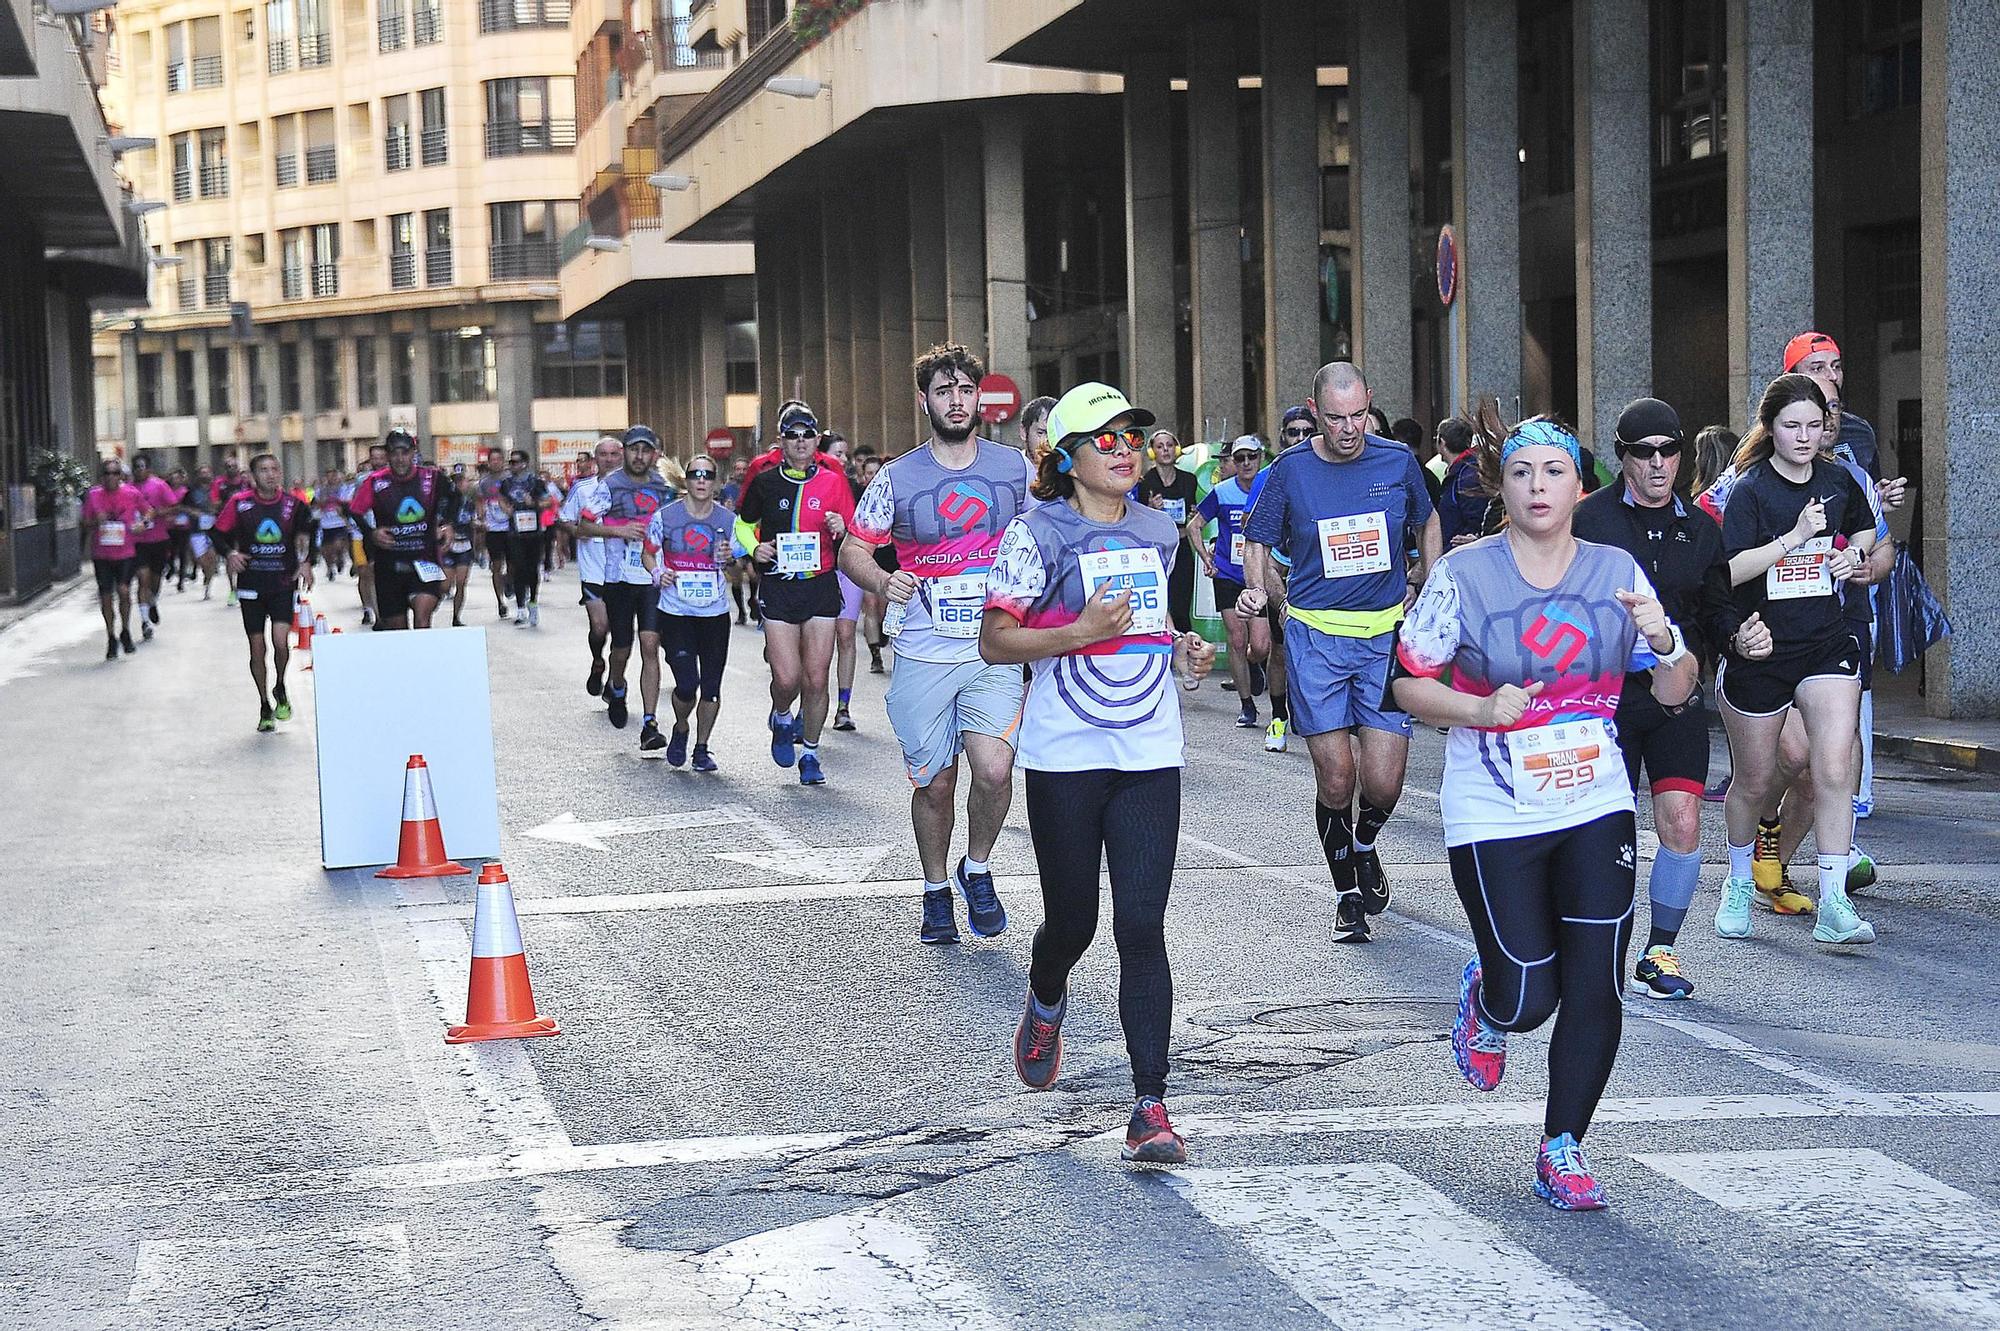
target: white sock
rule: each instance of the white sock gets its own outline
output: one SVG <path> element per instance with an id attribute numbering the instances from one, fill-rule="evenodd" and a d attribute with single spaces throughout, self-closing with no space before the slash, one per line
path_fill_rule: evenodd
<path id="1" fill-rule="evenodd" d="M 963 871 L 969 876 L 991 872 L 987 861 L 975 861 L 968 856 L 963 861 Z"/>
<path id="2" fill-rule="evenodd" d="M 1740 846 L 1728 844 L 1731 877 L 1747 879 L 1752 878 L 1752 863 L 1755 842 Z"/>
<path id="3" fill-rule="evenodd" d="M 1819 854 L 1817 860 L 1820 899 L 1824 901 L 1843 894 L 1847 865 L 1847 856 L 1840 854 L 1829 855 Z"/>
<path id="4" fill-rule="evenodd" d="M 951 885 L 947 882 L 933 882 L 926 880 L 924 884 L 924 889 L 927 894 L 932 892 L 949 891 Z"/>

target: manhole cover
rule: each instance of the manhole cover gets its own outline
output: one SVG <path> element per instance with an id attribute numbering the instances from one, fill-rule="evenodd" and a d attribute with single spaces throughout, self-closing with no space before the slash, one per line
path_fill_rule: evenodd
<path id="1" fill-rule="evenodd" d="M 1190 1024 L 1225 1034 L 1304 1035 L 1403 1030 L 1426 1031 L 1448 1029 L 1455 1006 L 1449 1001 L 1414 998 L 1386 998 L 1349 1000 L 1297 999 L 1223 1005 L 1189 1017 Z"/>

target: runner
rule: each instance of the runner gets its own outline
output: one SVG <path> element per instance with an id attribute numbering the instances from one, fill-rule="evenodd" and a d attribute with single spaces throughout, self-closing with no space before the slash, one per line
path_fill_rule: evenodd
<path id="1" fill-rule="evenodd" d="M 368 541 L 361 525 L 354 517 L 354 497 L 364 482 L 389 466 L 388 450 L 380 444 L 370 446 L 366 465 L 352 481 L 343 487 L 342 496 L 349 513 L 350 552 L 356 573 L 362 608 L 361 622 L 363 626 L 379 626 L 380 617 L 378 611 L 374 571 L 369 555 Z"/>
<path id="2" fill-rule="evenodd" d="M 491 450 L 483 460 L 479 491 L 483 504 L 483 522 L 475 539 L 491 575 L 499 619 L 507 619 L 508 564 L 507 557 L 510 543 L 511 519 L 502 497 L 502 488 L 506 475 L 497 450 Z"/>
<path id="3" fill-rule="evenodd" d="M 1540 416 L 1481 446 L 1487 488 L 1499 492 L 1509 520 L 1505 532 L 1453 550 L 1438 560 L 1401 631 L 1394 700 L 1427 724 L 1450 727 L 1441 795 L 1444 835 L 1455 886 L 1479 951 L 1463 970 L 1451 1045 L 1459 1070 L 1477 1090 L 1493 1090 L 1504 1073 L 1508 1033 L 1535 1030 L 1561 1009 L 1549 1044 L 1547 1097 L 1534 1191 L 1559 1210 L 1601 1209 L 1607 1201 L 1580 1147 L 1616 1058 L 1622 1023 L 1620 993 L 1634 898 L 1635 804 L 1609 735 L 1626 671 L 1652 669 L 1654 698 L 1665 708 L 1686 704 L 1697 681 L 1697 664 L 1629 553 L 1573 538 L 1570 519 L 1582 495 L 1580 445 L 1560 423 Z"/>
<path id="4" fill-rule="evenodd" d="M 131 633 L 132 584 L 136 574 L 136 551 L 133 535 L 145 505 L 139 490 L 126 481 L 123 465 L 116 457 L 102 461 L 99 483 L 87 492 L 79 514 L 91 551 L 101 613 L 107 632 L 106 660 L 115 660 L 121 647 L 128 656 L 137 652 Z M 114 620 L 114 596 L 118 610 Z"/>
<path id="5" fill-rule="evenodd" d="M 541 536 L 541 560 L 544 577 L 550 577 L 566 565 L 562 542 L 563 531 L 560 525 L 560 511 L 562 502 L 566 496 L 563 487 L 548 468 L 542 468 L 540 474 L 544 489 L 538 505 Z"/>
<path id="6" fill-rule="evenodd" d="M 622 730 L 629 720 L 627 668 L 636 637 L 640 651 L 640 683 L 643 709 L 640 749 L 641 757 L 655 757 L 667 744 L 655 726 L 660 676 L 657 600 L 643 558 L 645 528 L 670 497 L 666 482 L 655 467 L 660 449 L 658 436 L 646 425 L 634 425 L 622 434 L 622 466 L 602 479 L 602 513 L 595 517 L 579 514 L 574 527 L 580 537 L 600 539 L 606 627 L 611 650 L 603 695 L 611 725 Z"/>
<path id="7" fill-rule="evenodd" d="M 134 535 L 137 565 L 138 598 L 142 612 L 141 626 L 143 640 L 151 640 L 160 618 L 158 600 L 170 552 L 170 517 L 178 502 L 173 489 L 164 478 L 154 474 L 149 456 L 139 452 L 133 461 L 133 484 L 141 495 L 143 507 Z"/>
<path id="8" fill-rule="evenodd" d="M 1782 732 L 1795 705 L 1802 716 L 1816 801 L 1813 816 L 1820 890 L 1814 939 L 1830 943 L 1872 944 L 1876 933 L 1853 909 L 1846 886 L 1851 848 L 1862 652 L 1844 618 L 1840 585 L 1862 572 L 1879 530 L 1865 491 L 1846 470 L 1819 455 L 1827 424 L 1827 401 L 1819 385 L 1803 375 L 1782 375 L 1766 388 L 1757 421 L 1739 446 L 1722 526 L 1738 612 L 1759 614 L 1771 632 L 1772 651 L 1759 661 L 1731 649 L 1718 670 L 1717 689 L 1731 750 L 1732 780 L 1725 804 L 1731 871 L 1715 921 L 1719 936 L 1738 938 L 1751 934 L 1750 902 L 1756 887 L 1752 864 L 1760 815 L 1775 805 L 1785 785 L 1780 754 Z"/>
<path id="9" fill-rule="evenodd" d="M 1844 389 L 1844 360 L 1836 341 L 1822 332 L 1805 331 L 1789 339 L 1783 355 L 1784 372 L 1819 377 L 1830 381 L 1836 398 L 1842 396 Z M 1877 436 L 1872 424 L 1855 412 L 1842 410 L 1837 426 L 1827 432 L 1834 448 L 1843 448 L 1872 481 L 1882 480 Z"/>
<path id="10" fill-rule="evenodd" d="M 1187 1150 L 1164 1105 L 1172 1011 L 1172 979 L 1164 929 L 1180 823 L 1183 735 L 1175 667 L 1190 688 L 1209 670 L 1215 649 L 1195 634 L 1170 632 L 1164 587 L 1183 535 L 1163 514 L 1126 498 L 1144 465 L 1145 427 L 1155 419 L 1108 385 L 1084 384 L 1067 393 L 1052 412 L 1050 430 L 1058 445 L 1038 469 L 1033 494 L 1042 501 L 1006 526 L 985 591 L 980 652 L 1002 672 L 1027 662 L 1035 674 L 1020 724 L 1020 755 L 1045 916 L 1034 936 L 1028 990 L 1014 1042 L 1015 1072 L 1027 1086 L 1047 1090 L 1059 1074 L 1070 973 L 1094 938 L 1099 914 L 1099 866 L 1108 863 L 1119 968 L 1119 1009 L 1136 1095 L 1122 1155 L 1135 1163 L 1184 1164 Z"/>
<path id="11" fill-rule="evenodd" d="M 1137 486 L 1137 497 L 1149 506 L 1164 513 L 1179 528 L 1185 528 L 1198 502 L 1197 485 L 1194 475 L 1177 467 L 1181 445 L 1172 430 L 1160 429 L 1153 432 L 1150 439 L 1152 466 L 1145 471 Z M 1191 632 L 1195 569 L 1201 561 L 1196 557 L 1176 557 L 1169 575 L 1168 603 L 1170 616 L 1177 632 Z"/>
<path id="12" fill-rule="evenodd" d="M 511 593 L 515 601 L 514 621 L 515 627 L 539 626 L 538 594 L 543 557 L 541 506 L 548 493 L 548 483 L 529 469 L 529 455 L 518 449 L 510 454 L 508 472 L 499 480 L 496 498 L 508 520 L 509 535 L 505 543 Z"/>
<path id="13" fill-rule="evenodd" d="M 1261 728 L 1255 698 L 1264 691 L 1263 667 L 1270 650 L 1270 625 L 1261 614 L 1262 602 L 1256 610 L 1238 609 L 1238 601 L 1245 589 L 1245 523 L 1249 503 L 1248 489 L 1264 460 L 1263 442 L 1252 434 L 1238 437 L 1230 447 L 1232 470 L 1201 499 L 1186 531 L 1212 581 L 1216 609 L 1227 634 L 1230 673 L 1240 704 L 1238 728 Z M 1213 521 L 1217 533 L 1213 545 L 1205 545 L 1200 537 L 1204 524 Z"/>
<path id="14" fill-rule="evenodd" d="M 448 520 L 455 502 L 448 479 L 433 467 L 416 464 L 417 440 L 409 431 L 392 427 L 385 439 L 388 467 L 362 479 L 349 508 L 367 535 L 380 629 L 391 630 L 428 629 L 443 590 L 444 574 L 439 558 L 441 548 L 448 550 L 453 533 Z"/>
<path id="15" fill-rule="evenodd" d="M 474 560 L 474 533 L 477 527 L 480 505 L 475 484 L 463 464 L 453 465 L 450 480 L 449 524 L 452 537 L 440 560 L 446 576 L 446 591 L 452 600 L 452 627 L 464 627 L 463 613 L 470 573 Z"/>
<path id="16" fill-rule="evenodd" d="M 592 661 L 586 680 L 586 692 L 593 697 L 601 695 L 605 670 L 604 651 L 608 638 L 608 618 L 605 601 L 604 538 L 580 534 L 579 523 L 599 521 L 609 510 L 610 495 L 605 481 L 623 465 L 624 448 L 620 438 L 606 434 L 599 439 L 590 458 L 595 471 L 588 475 L 580 474 L 567 495 L 559 515 L 573 539 L 581 587 L 580 601 L 587 613 L 587 640 Z"/>
<path id="17" fill-rule="evenodd" d="M 855 581 L 903 607 L 903 623 L 895 638 L 897 664 L 885 701 L 912 786 L 911 819 L 925 881 L 920 941 L 939 944 L 958 941 L 952 886 L 966 898 L 970 927 L 979 937 L 995 936 L 1006 928 L 1006 914 L 988 863 L 1012 798 L 1013 736 L 1021 715 L 1023 684 L 1020 662 L 993 665 L 980 657 L 980 637 L 987 576 L 1004 530 L 1028 503 L 1033 473 L 1021 452 L 978 436 L 978 385 L 985 367 L 961 344 L 932 347 L 915 362 L 915 391 L 931 425 L 928 442 L 884 465 L 862 498 L 840 561 Z M 966 854 L 947 876 L 962 751 L 970 768 Z M 874 560 L 877 547 L 893 545 L 901 572 L 885 573 Z"/>
<path id="18" fill-rule="evenodd" d="M 863 613 L 864 595 L 862 587 L 836 566 L 835 574 L 841 593 L 841 610 L 835 625 L 836 653 L 836 706 L 834 730 L 853 731 L 857 728 L 851 717 L 850 708 L 857 658 L 857 633 Z M 855 478 L 850 460 L 850 446 L 844 435 L 829 431 L 825 437 L 822 450 L 840 465 L 849 485 L 852 499 L 858 503 L 864 490 Z"/>
<path id="19" fill-rule="evenodd" d="M 861 631 L 870 652 L 870 673 L 881 674 L 885 669 L 882 653 L 888 643 L 883 626 L 887 608 L 886 598 L 879 593 L 864 588 L 861 618 Z M 863 493 L 873 483 L 883 464 L 880 458 L 869 452 L 862 457 L 857 482 Z M 886 574 L 897 571 L 893 545 L 877 547 L 876 563 Z"/>
<path id="20" fill-rule="evenodd" d="M 820 462 L 818 422 L 808 406 L 795 401 L 780 416 L 777 430 L 783 457 L 778 464 L 750 470 L 737 520 L 737 541 L 762 566 L 759 595 L 771 675 L 771 757 L 781 768 L 797 764 L 801 785 L 820 785 L 826 782 L 817 749 L 829 704 L 827 678 L 833 653 L 834 623 L 841 609 L 838 582 L 833 577 L 835 548 L 853 514 L 853 500 L 843 473 Z"/>
<path id="21" fill-rule="evenodd" d="M 212 585 L 219 561 L 212 543 L 216 504 L 212 496 L 215 479 L 207 467 L 197 467 L 181 503 L 182 511 L 190 521 L 189 553 L 202 577 L 202 599 L 206 601 L 212 598 Z"/>
<path id="22" fill-rule="evenodd" d="M 1037 466 L 1050 449 L 1047 419 L 1056 402 L 1053 397 L 1039 396 L 1024 403 L 1019 416 L 1019 426 L 1022 433 L 1024 455 L 1032 466 Z"/>
<path id="23" fill-rule="evenodd" d="M 688 494 L 656 511 L 647 527 L 643 559 L 660 589 L 657 604 L 660 643 L 674 681 L 671 699 L 675 720 L 663 753 L 670 766 L 678 768 L 689 760 L 690 714 L 694 716 L 692 768 L 700 773 L 718 769 L 708 742 L 719 711 L 721 683 L 727 659 L 730 634 L 729 604 L 723 595 L 724 569 L 734 559 L 733 538 L 736 514 L 712 500 L 718 482 L 716 463 L 705 454 L 696 454 L 682 471 Z"/>
<path id="24" fill-rule="evenodd" d="M 1286 614 L 1282 596 L 1271 600 L 1267 586 L 1267 598 L 1263 614 L 1269 625 L 1271 644 L 1265 667 L 1272 718 L 1266 730 L 1265 748 L 1267 752 L 1287 752 L 1291 720 L 1284 639 Z M 1315 422 L 1310 408 L 1296 404 L 1284 412 L 1281 431 L 1287 451 L 1309 442 L 1315 430 Z M 1272 471 L 1267 468 L 1259 471 L 1249 487 L 1248 497 L 1253 510 Z M 1289 577 L 1289 556 L 1274 548 L 1270 556 L 1280 568 L 1279 578 Z"/>
<path id="25" fill-rule="evenodd" d="M 313 507 L 284 491 L 282 467 L 276 456 L 265 452 L 251 459 L 252 490 L 237 493 L 223 504 L 213 531 L 237 580 L 240 611 L 249 642 L 249 669 L 261 700 L 257 732 L 272 733 L 278 722 L 293 718 L 285 683 L 296 591 L 313 587 L 312 547 L 314 524 Z M 271 645 L 269 665 L 266 650 L 267 626 Z"/>
<path id="26" fill-rule="evenodd" d="M 338 468 L 327 468 L 317 489 L 313 502 L 315 512 L 319 552 L 330 584 L 337 579 L 347 566 L 349 545 L 348 534 L 348 515 L 342 493 L 343 484 Z M 254 477 L 255 465 L 253 461 L 252 470 Z"/>
<path id="27" fill-rule="evenodd" d="M 1729 640 L 1746 659 L 1760 660 L 1769 655 L 1770 635 L 1756 614 L 1744 620 L 1734 608 L 1720 527 L 1698 506 L 1680 496 L 1684 438 L 1677 412 L 1663 401 L 1643 397 L 1625 407 L 1616 425 L 1615 446 L 1622 470 L 1622 482 L 1598 490 L 1576 508 L 1572 524 L 1575 537 L 1624 550 L 1637 561 L 1698 660 Z M 1685 706 L 1669 711 L 1654 699 L 1650 675 L 1632 671 L 1625 678 L 1616 714 L 1616 732 L 1631 785 L 1637 791 L 1642 765 L 1650 781 L 1653 820 L 1659 843 L 1649 878 L 1649 933 L 1631 983 L 1633 991 L 1661 1001 L 1690 999 L 1695 986 L 1684 976 L 1675 945 L 1700 879 L 1700 806 L 1708 772 L 1709 733 L 1698 687 Z"/>
<path id="28" fill-rule="evenodd" d="M 190 548 L 193 519 L 185 504 L 190 488 L 188 476 L 184 468 L 176 467 L 166 477 L 175 503 L 167 520 L 169 531 L 169 548 L 168 569 L 176 579 L 176 594 L 184 594 L 187 580 L 194 575 L 195 567 Z"/>
<path id="29" fill-rule="evenodd" d="M 757 577 L 753 560 L 740 559 L 731 564 L 728 574 L 732 599 L 735 605 L 737 626 L 746 626 L 754 621 L 761 625 L 761 613 L 757 604 Z M 731 462 L 730 481 L 721 488 L 720 503 L 734 511 L 739 511 L 748 463 L 740 458 Z"/>
<path id="30" fill-rule="evenodd" d="M 1305 736 L 1316 774 L 1316 828 L 1336 890 L 1335 942 L 1368 942 L 1368 917 L 1386 910 L 1391 892 L 1375 845 L 1403 790 L 1412 722 L 1385 694 L 1395 643 L 1407 601 L 1441 551 L 1439 527 L 1418 462 L 1407 446 L 1366 432 L 1370 390 L 1357 366 L 1333 361 L 1315 376 L 1311 401 L 1319 433 L 1281 456 L 1249 519 L 1248 586 L 1236 606 L 1240 614 L 1259 615 L 1270 601 L 1284 603 L 1286 664 L 1300 686 L 1291 692 L 1292 729 Z M 1287 574 L 1277 569 L 1271 552 L 1282 551 L 1291 564 Z M 1419 552 L 1414 568 L 1407 557 L 1412 546 Z"/>

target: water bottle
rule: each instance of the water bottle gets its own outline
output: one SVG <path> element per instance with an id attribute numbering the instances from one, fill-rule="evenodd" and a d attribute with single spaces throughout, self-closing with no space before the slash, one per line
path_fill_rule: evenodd
<path id="1" fill-rule="evenodd" d="M 897 637 L 903 629 L 907 614 L 907 602 L 889 601 L 882 619 L 881 630 L 884 636 L 890 638 Z"/>

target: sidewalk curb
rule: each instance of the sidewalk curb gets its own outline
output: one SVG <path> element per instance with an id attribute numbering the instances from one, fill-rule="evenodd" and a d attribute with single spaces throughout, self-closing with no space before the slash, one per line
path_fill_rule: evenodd
<path id="1" fill-rule="evenodd" d="M 24 607 L 12 606 L 0 609 L 0 635 L 59 604 L 89 581 L 92 571 L 87 567 L 62 583 L 53 584 Z M 10 618 L 5 617 L 5 610 L 20 610 Z"/>
<path id="2" fill-rule="evenodd" d="M 1887 755 L 1924 763 L 1986 773 L 2000 773 L 2000 747 L 1931 737 L 1891 734 L 1877 730 L 1874 746 L 1876 755 Z"/>

